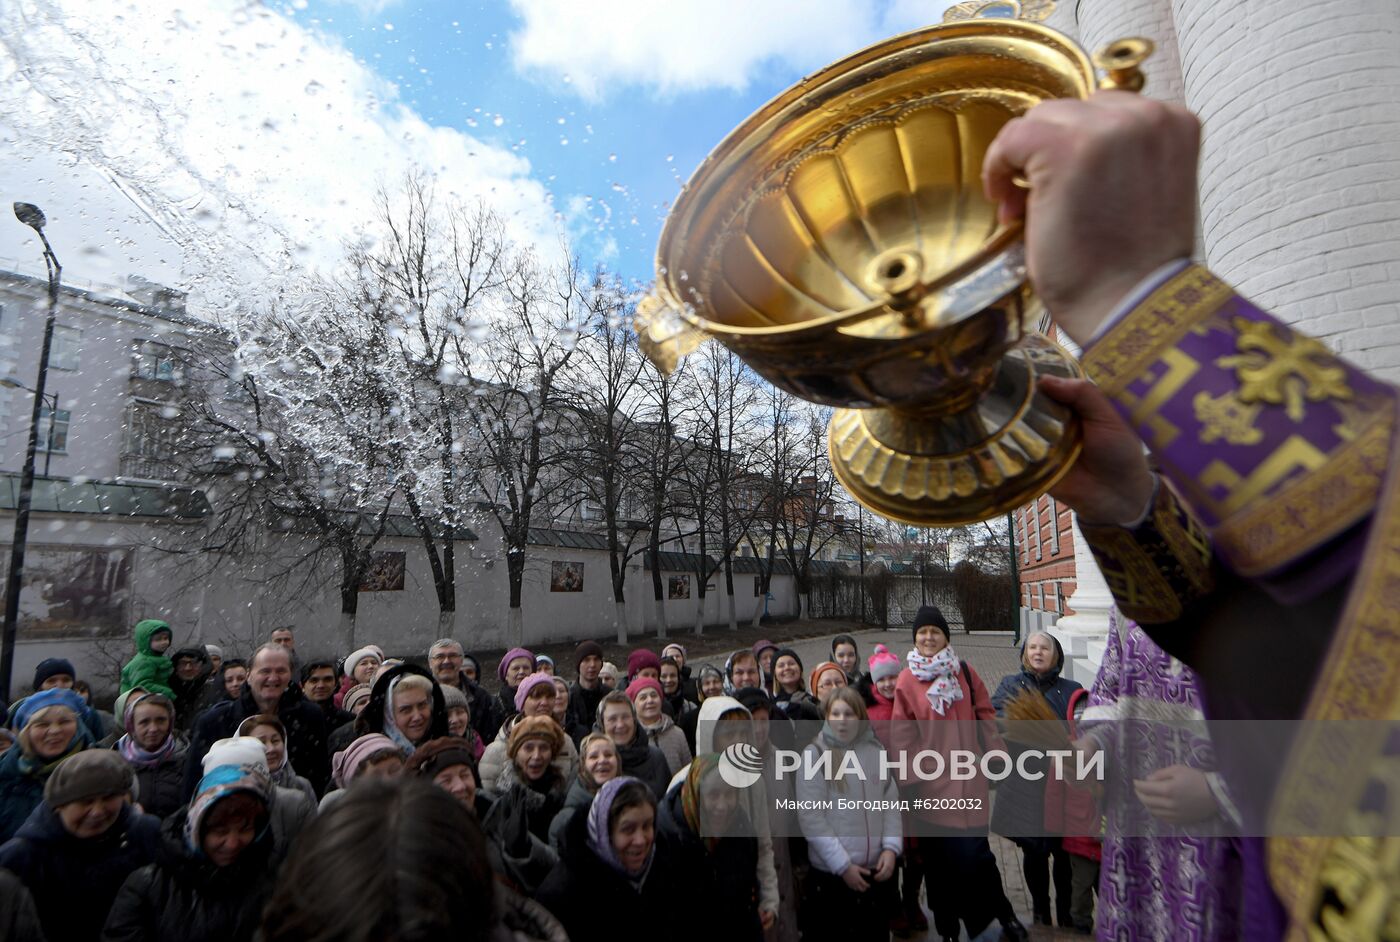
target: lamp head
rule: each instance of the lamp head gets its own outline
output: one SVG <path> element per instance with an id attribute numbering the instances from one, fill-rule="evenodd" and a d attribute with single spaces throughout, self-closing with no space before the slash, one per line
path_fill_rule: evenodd
<path id="1" fill-rule="evenodd" d="M 14 202 L 13 208 L 16 218 L 23 224 L 39 231 L 45 227 L 47 221 L 44 213 L 39 207 L 31 203 L 21 202 Z"/>

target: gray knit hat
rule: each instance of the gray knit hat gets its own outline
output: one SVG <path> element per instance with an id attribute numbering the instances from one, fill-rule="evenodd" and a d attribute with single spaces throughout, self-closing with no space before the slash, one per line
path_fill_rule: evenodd
<path id="1" fill-rule="evenodd" d="M 449 685 L 441 685 L 440 688 L 443 694 L 445 703 L 445 709 L 450 710 L 458 707 L 470 710 L 470 704 L 466 695 L 460 688 Z"/>
<path id="2" fill-rule="evenodd" d="M 131 793 L 135 775 L 125 759 L 117 751 L 106 749 L 90 749 L 78 753 L 60 762 L 50 775 L 44 789 L 44 800 L 52 807 L 57 808 L 75 801 L 104 796 Z"/>

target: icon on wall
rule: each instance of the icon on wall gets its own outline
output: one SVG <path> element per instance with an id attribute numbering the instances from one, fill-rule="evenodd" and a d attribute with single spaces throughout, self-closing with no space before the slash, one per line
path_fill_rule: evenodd
<path id="1" fill-rule="evenodd" d="M 581 592 L 584 584 L 584 562 L 554 560 L 551 564 L 551 571 L 550 592 Z"/>
<path id="2" fill-rule="evenodd" d="M 671 575 L 668 580 L 668 599 L 674 600 L 679 599 L 686 599 L 690 598 L 690 580 L 689 575 Z"/>

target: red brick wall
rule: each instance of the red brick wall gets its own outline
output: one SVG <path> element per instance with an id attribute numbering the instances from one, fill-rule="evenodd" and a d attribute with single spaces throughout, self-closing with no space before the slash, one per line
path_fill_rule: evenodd
<path id="1" fill-rule="evenodd" d="M 1018 509 L 1013 513 L 1018 569 L 1022 590 L 1022 603 L 1024 607 L 1065 614 L 1074 613 L 1064 602 L 1072 593 L 1075 587 L 1074 549 L 1070 510 L 1044 495 L 1034 503 Z"/>

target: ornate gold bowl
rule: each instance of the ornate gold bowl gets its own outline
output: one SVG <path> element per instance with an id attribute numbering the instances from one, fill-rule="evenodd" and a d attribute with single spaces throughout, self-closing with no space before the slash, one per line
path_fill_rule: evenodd
<path id="1" fill-rule="evenodd" d="M 994 19 L 940 25 L 891 38 L 829 66 L 779 95 L 728 136 L 703 162 L 677 200 L 660 236 L 655 293 L 639 305 L 637 322 L 644 349 L 663 370 L 706 339 L 718 339 L 773 384 L 810 401 L 838 407 L 830 423 L 830 458 L 839 480 L 860 503 L 887 517 L 927 527 L 987 519 L 1042 494 L 1069 469 L 1080 448 L 1079 430 L 1066 410 L 1036 391 L 1036 377 L 1081 375 L 1069 353 L 1033 329 L 1043 312 L 1027 284 L 1019 227 L 998 228 L 995 206 L 983 196 L 980 174 L 985 150 L 1005 123 L 1045 98 L 1086 97 L 1097 87 L 1091 61 L 1075 43 L 1051 29 L 1019 21 Z"/>

